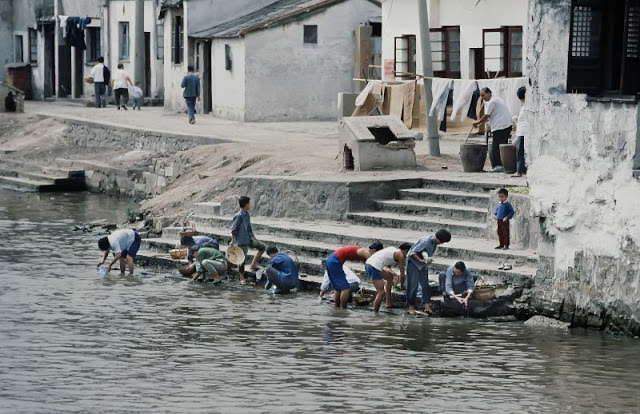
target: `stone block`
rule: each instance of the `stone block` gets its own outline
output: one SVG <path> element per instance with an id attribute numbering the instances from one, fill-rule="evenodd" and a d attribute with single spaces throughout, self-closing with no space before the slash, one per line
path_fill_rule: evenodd
<path id="1" fill-rule="evenodd" d="M 397 116 L 381 116 L 345 117 L 340 123 L 340 130 L 339 151 L 343 156 L 343 165 L 344 169 L 361 171 L 381 169 L 393 169 L 416 168 L 416 160 L 414 135 Z"/>

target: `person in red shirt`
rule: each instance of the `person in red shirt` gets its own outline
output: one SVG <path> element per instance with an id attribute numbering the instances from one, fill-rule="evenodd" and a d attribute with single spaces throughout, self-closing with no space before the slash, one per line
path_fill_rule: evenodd
<path id="1" fill-rule="evenodd" d="M 361 247 L 356 245 L 347 246 L 340 248 L 335 251 L 327 258 L 326 263 L 327 272 L 332 286 L 335 291 L 334 296 L 334 302 L 336 307 L 341 307 L 346 309 L 351 290 L 344 271 L 343 266 L 346 261 L 365 261 L 375 252 L 383 249 L 383 245 L 379 242 L 375 242 L 368 248 Z"/>

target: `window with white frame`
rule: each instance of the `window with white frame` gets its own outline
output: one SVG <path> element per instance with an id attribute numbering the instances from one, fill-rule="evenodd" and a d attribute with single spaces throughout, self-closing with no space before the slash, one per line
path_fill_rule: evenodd
<path id="1" fill-rule="evenodd" d="M 130 59 L 130 41 L 129 22 L 119 22 L 119 59 L 125 61 Z"/>

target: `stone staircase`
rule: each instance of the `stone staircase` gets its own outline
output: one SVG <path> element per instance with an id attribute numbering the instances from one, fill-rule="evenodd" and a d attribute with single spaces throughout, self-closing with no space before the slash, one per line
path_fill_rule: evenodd
<path id="1" fill-rule="evenodd" d="M 53 166 L 42 166 L 37 164 L 16 160 L 2 159 L 0 162 L 0 187 L 23 191 L 44 192 L 82 191 L 86 190 L 84 170 L 65 169 Z"/>
<path id="2" fill-rule="evenodd" d="M 345 221 L 304 221 L 276 218 L 252 217 L 252 226 L 257 237 L 267 245 L 275 245 L 281 250 L 290 250 L 296 254 L 300 263 L 301 273 L 320 277 L 324 272 L 321 261 L 338 247 L 350 244 L 368 245 L 378 239 L 386 246 L 398 245 L 406 241 L 414 243 L 418 238 L 444 228 L 452 232 L 453 238 L 451 242 L 439 247 L 430 270 L 431 284 L 437 284 L 437 273 L 444 271 L 457 260 L 463 260 L 474 274 L 481 276 L 492 283 L 515 287 L 530 287 L 536 272 L 538 259 L 534 251 L 517 249 L 506 251 L 493 249 L 495 242 L 487 238 L 490 224 L 488 220 L 489 191 L 496 188 L 495 184 L 440 180 L 424 180 L 423 187 L 398 190 L 398 200 L 377 200 L 377 211 L 348 213 Z M 201 233 L 219 240 L 223 246 L 229 243 L 232 215 L 221 215 L 219 202 L 196 203 L 194 214 L 191 218 Z M 161 237 L 143 240 L 142 249 L 157 257 L 163 256 L 176 242 L 181 229 L 177 227 L 163 228 Z M 350 267 L 367 282 L 363 264 L 349 263 Z M 514 268 L 508 271 L 498 270 L 499 264 L 509 262 Z"/>

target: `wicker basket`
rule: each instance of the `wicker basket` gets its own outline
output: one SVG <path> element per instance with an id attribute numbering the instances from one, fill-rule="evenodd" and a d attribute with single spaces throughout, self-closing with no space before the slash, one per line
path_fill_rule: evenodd
<path id="1" fill-rule="evenodd" d="M 168 251 L 172 259 L 177 260 L 179 260 L 185 258 L 187 254 L 187 249 L 172 249 Z"/>
<path id="2" fill-rule="evenodd" d="M 496 290 L 495 286 L 491 285 L 482 278 L 479 278 L 473 292 L 473 298 L 480 301 L 492 301 L 495 297 Z"/>
<path id="3" fill-rule="evenodd" d="M 194 236 L 199 235 L 198 230 L 197 232 L 195 223 L 191 222 L 189 226 L 185 226 L 179 234 L 180 237 L 187 236 Z"/>

